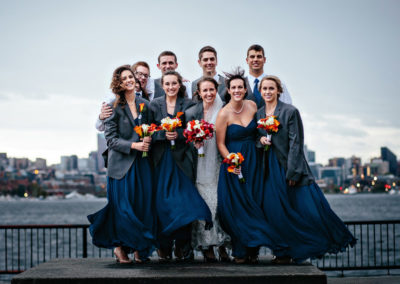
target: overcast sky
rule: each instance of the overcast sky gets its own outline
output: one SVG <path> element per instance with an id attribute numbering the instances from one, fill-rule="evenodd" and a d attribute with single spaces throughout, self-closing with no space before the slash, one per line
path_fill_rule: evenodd
<path id="1" fill-rule="evenodd" d="M 305 129 L 305 141 L 309 149 L 316 150 L 317 162 L 326 163 L 331 156 L 349 157 L 353 154 L 362 157 L 363 162 L 380 155 L 380 146 L 387 146 L 400 157 L 400 121 L 398 113 L 400 102 L 400 16 L 400 0 L 268 1 L 215 1 L 210 0 L 196 1 L 83 1 L 28 1 L 0 0 L 0 152 L 5 152 L 11 157 L 47 158 L 48 163 L 59 163 L 61 155 L 77 155 L 85 158 L 91 150 L 96 150 L 96 131 L 94 125 L 103 98 L 110 93 L 109 86 L 113 70 L 120 65 L 145 60 L 150 64 L 152 78 L 161 76 L 156 66 L 158 54 L 164 50 L 173 50 L 178 56 L 178 71 L 187 79 L 194 80 L 202 74 L 197 62 L 198 50 L 205 45 L 211 45 L 218 50 L 218 71 L 231 71 L 236 65 L 248 69 L 245 60 L 247 47 L 256 42 L 265 48 L 267 60 L 264 72 L 279 76 L 286 85 L 293 99 L 293 103 L 301 112 Z"/>

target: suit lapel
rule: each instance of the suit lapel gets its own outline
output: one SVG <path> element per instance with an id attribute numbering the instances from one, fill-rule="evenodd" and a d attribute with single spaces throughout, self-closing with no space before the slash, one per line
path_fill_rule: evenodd
<path id="1" fill-rule="evenodd" d="M 182 105 L 184 101 L 183 98 L 182 98 L 178 96 L 176 102 L 174 112 L 174 118 L 177 114 L 177 112 L 181 111 L 183 109 Z"/>
<path id="2" fill-rule="evenodd" d="M 160 106 L 161 110 L 162 118 L 164 118 L 168 116 L 166 101 L 166 100 L 165 96 L 160 102 Z"/>
<path id="3" fill-rule="evenodd" d="M 279 121 L 279 117 L 282 106 L 282 102 L 278 99 L 278 102 L 274 112 L 274 115 L 278 117 L 277 118 Z"/>
<path id="4" fill-rule="evenodd" d="M 133 126 L 133 127 L 137 125 L 136 124 L 134 120 L 133 116 L 129 108 L 128 104 L 127 103 L 123 109 L 125 113 L 128 117 L 130 121 Z"/>
<path id="5" fill-rule="evenodd" d="M 202 102 L 198 104 L 197 109 L 196 117 L 199 117 L 200 119 L 204 119 L 203 104 Z"/>

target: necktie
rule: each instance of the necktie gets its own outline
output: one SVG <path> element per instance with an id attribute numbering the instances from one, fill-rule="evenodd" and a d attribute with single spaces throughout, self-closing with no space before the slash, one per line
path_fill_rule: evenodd
<path id="1" fill-rule="evenodd" d="M 259 81 L 257 78 L 254 80 L 254 84 L 255 82 L 253 93 L 256 99 L 258 105 L 259 101 L 260 103 L 261 98 L 261 94 L 258 89 L 258 85 Z"/>

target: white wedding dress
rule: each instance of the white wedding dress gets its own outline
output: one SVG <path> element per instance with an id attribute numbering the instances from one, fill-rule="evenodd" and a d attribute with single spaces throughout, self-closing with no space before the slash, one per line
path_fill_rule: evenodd
<path id="1" fill-rule="evenodd" d="M 221 161 L 217 148 L 216 140 L 214 131 L 214 135 L 211 139 L 204 141 L 204 157 L 198 157 L 197 172 L 196 186 L 200 194 L 208 206 L 212 214 L 213 222 L 213 227 L 209 230 L 205 230 L 205 221 L 197 221 L 193 223 L 192 238 L 192 245 L 194 249 L 201 250 L 209 249 L 209 246 L 214 246 L 218 247 L 222 245 L 228 246 L 230 242 L 230 237 L 222 229 L 216 216 L 217 204 L 217 191 L 218 179 Z M 204 118 L 206 121 L 215 125 L 217 114 L 224 104 L 217 93 L 213 106 L 208 110 L 207 114 Z"/>

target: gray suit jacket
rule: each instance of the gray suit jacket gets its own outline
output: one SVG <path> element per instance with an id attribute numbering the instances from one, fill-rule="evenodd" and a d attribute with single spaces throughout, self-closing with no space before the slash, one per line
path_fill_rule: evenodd
<path id="1" fill-rule="evenodd" d="M 180 117 L 182 121 L 182 128 L 177 128 L 178 136 L 175 142 L 176 148 L 172 151 L 172 155 L 179 168 L 194 182 L 195 180 L 195 169 L 193 151 L 189 145 L 185 142 L 186 140 L 183 135 L 183 130 L 186 126 L 186 120 L 184 115 Z M 170 141 L 166 139 L 164 129 L 155 133 L 152 137 L 152 156 L 155 168 L 158 165 L 165 151 L 166 147 L 171 147 Z M 160 125 L 162 119 L 168 116 L 165 96 L 154 99 L 150 104 L 150 107 L 153 113 L 154 123 Z M 175 105 L 174 116 L 176 116 L 177 112 L 183 112 L 194 104 L 190 99 L 178 97 Z"/>
<path id="2" fill-rule="evenodd" d="M 273 133 L 271 138 L 272 144 L 272 149 L 276 155 L 280 164 L 286 170 L 286 179 L 297 181 L 296 186 L 308 185 L 314 181 L 314 179 L 305 157 L 304 152 L 304 137 L 302 121 L 298 110 L 293 106 L 282 102 L 278 100 L 278 103 L 274 113 L 278 120 L 281 124 L 277 133 Z M 262 118 L 266 118 L 265 111 L 265 107 L 261 107 L 256 114 L 257 121 Z M 258 129 L 257 147 L 263 147 L 259 141 L 259 137 L 268 135 L 265 130 Z"/>
<path id="3" fill-rule="evenodd" d="M 218 89 L 217 91 L 221 98 L 224 103 L 225 101 L 225 95 L 226 91 L 225 78 L 222 76 L 218 74 Z M 197 90 L 197 84 L 203 76 L 199 78 L 192 82 L 192 99 Z"/>
<path id="4" fill-rule="evenodd" d="M 134 127 L 137 125 L 128 106 L 122 107 L 118 104 L 110 117 L 105 120 L 105 137 L 107 141 L 108 151 L 108 167 L 107 172 L 108 176 L 117 179 L 123 178 L 130 168 L 135 159 L 137 154 L 141 154 L 143 152 L 131 149 L 132 142 L 139 142 L 139 135 L 134 131 Z M 140 97 L 136 97 L 136 107 L 139 115 L 139 103 L 145 103 L 145 108 L 142 114 L 142 118 L 139 122 L 139 125 L 143 123 L 148 123 L 152 121 L 152 114 L 150 110 L 150 106 L 148 101 Z"/>

